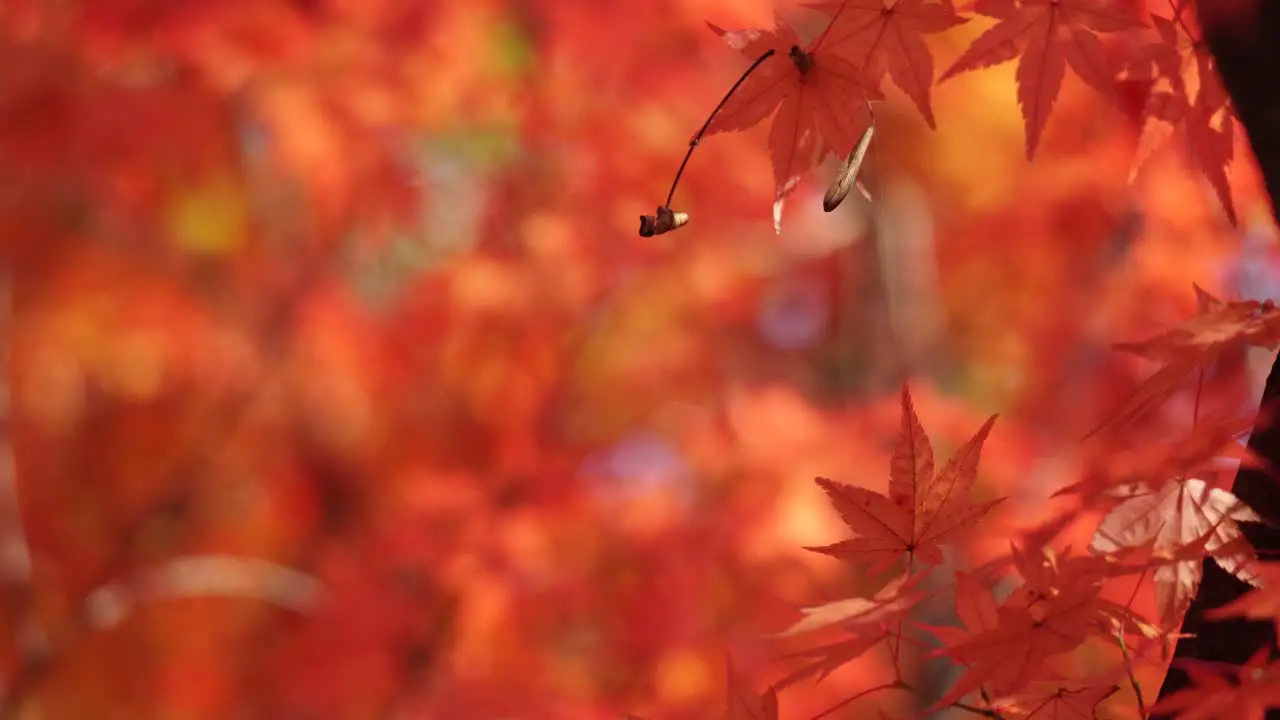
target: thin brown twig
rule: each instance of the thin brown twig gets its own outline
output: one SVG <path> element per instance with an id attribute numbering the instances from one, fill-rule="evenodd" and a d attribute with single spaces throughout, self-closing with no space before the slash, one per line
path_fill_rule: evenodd
<path id="1" fill-rule="evenodd" d="M 902 689 L 911 690 L 900 679 L 895 681 L 870 688 L 845 699 L 814 716 L 811 720 L 819 720 L 844 707 L 857 700 L 882 690 L 891 689 Z"/>
<path id="2" fill-rule="evenodd" d="M 696 148 L 712 122 L 730 98 L 748 77 L 766 60 L 775 54 L 775 50 L 771 48 L 765 52 L 750 65 L 722 98 L 716 107 L 709 115 L 703 125 L 690 141 L 688 149 L 680 165 L 674 178 L 665 202 L 664 207 L 670 208 L 676 188 L 695 148 Z"/>
<path id="3" fill-rule="evenodd" d="M 993 709 L 982 711 L 986 716 L 999 720 L 1003 720 L 1003 716 L 997 711 Z M 992 702 L 985 686 L 980 688 L 980 695 L 985 703 L 989 706 L 993 703 Z"/>
<path id="4" fill-rule="evenodd" d="M 1003 716 L 998 711 L 988 708 L 983 708 L 959 701 L 953 701 L 947 706 L 960 710 L 984 717 L 991 718 L 994 720 L 1003 720 Z M 902 681 L 902 688 L 918 696 L 925 697 L 926 694 Z M 981 693 L 985 701 L 990 705 L 990 701 L 984 688 Z"/>

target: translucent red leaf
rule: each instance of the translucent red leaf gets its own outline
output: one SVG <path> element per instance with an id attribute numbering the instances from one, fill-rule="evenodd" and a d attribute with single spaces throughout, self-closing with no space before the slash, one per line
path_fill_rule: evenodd
<path id="1" fill-rule="evenodd" d="M 930 127 L 936 127 L 931 104 L 931 91 L 934 80 L 933 56 L 924 39 L 924 35 L 943 31 L 964 22 L 948 4 L 934 0 L 844 0 L 840 2 L 824 2 L 808 6 L 831 16 L 832 20 L 821 41 L 824 47 L 848 57 L 857 66 L 865 69 L 867 78 L 878 87 L 886 74 L 915 104 Z"/>
<path id="2" fill-rule="evenodd" d="M 890 468 L 889 497 L 865 488 L 835 482 L 825 478 L 816 479 L 845 523 L 858 537 L 828 546 L 809 549 L 856 563 L 870 562 L 873 570 L 884 569 L 905 558 L 909 569 L 917 559 L 930 566 L 942 562 L 941 545 L 957 538 L 1001 501 L 972 504 L 970 496 L 983 444 L 996 418 L 991 416 L 972 438 L 960 447 L 940 472 L 932 475 L 932 450 L 915 414 L 909 391 L 903 388 L 903 419 L 898 442 Z"/>
<path id="3" fill-rule="evenodd" d="M 1099 553 L 1110 553 L 1151 543 L 1153 553 L 1166 556 L 1174 555 L 1192 543 L 1203 542 L 1204 552 L 1210 556 L 1225 570 L 1246 583 L 1255 581 L 1251 563 L 1255 556 L 1251 550 L 1237 542 L 1242 539 L 1239 522 L 1257 522 L 1262 519 L 1229 491 L 1209 487 L 1201 479 L 1190 478 L 1155 488 L 1137 487 L 1104 517 L 1090 543 L 1090 550 Z M 1199 586 L 1202 570 L 1201 558 L 1194 557 L 1159 566 L 1153 574 L 1161 619 L 1166 627 L 1172 627 L 1189 604 Z"/>
<path id="4" fill-rule="evenodd" d="M 779 16 L 774 31 L 756 30 L 726 31 L 714 25 L 711 29 L 754 61 L 771 48 L 775 54 L 762 63 L 729 98 L 708 127 L 707 134 L 747 129 L 774 115 L 769 135 L 769 147 L 775 182 L 775 207 L 796 188 L 801 178 L 828 152 L 843 156 L 849 153 L 872 121 L 868 102 L 883 97 L 853 63 L 816 42 L 806 49 L 801 49 L 796 32 Z"/>
<path id="5" fill-rule="evenodd" d="M 1176 137 L 1181 137 L 1184 151 L 1197 165 L 1214 190 L 1230 221 L 1235 225 L 1237 218 L 1227 178 L 1227 168 L 1234 155 L 1235 115 L 1226 92 L 1214 67 L 1215 62 L 1206 45 L 1191 34 L 1188 28 L 1190 17 L 1182 16 L 1179 21 L 1153 14 L 1151 20 L 1156 32 L 1150 41 L 1134 50 L 1123 74 L 1128 78 L 1152 83 L 1141 116 L 1142 128 L 1130 176 L 1136 176 L 1154 152 Z"/>
<path id="6" fill-rule="evenodd" d="M 1056 101 L 1067 67 L 1093 88 L 1114 100 L 1113 73 L 1097 35 L 1142 27 L 1142 23 L 1134 16 L 1121 12 L 1114 3 L 1092 0 L 987 0 L 974 7 L 979 13 L 1000 19 L 997 24 L 978 37 L 943 76 L 941 81 L 964 72 L 1000 64 L 1020 55 L 1016 74 L 1018 99 L 1027 132 L 1027 157 L 1033 158 L 1051 109 Z"/>

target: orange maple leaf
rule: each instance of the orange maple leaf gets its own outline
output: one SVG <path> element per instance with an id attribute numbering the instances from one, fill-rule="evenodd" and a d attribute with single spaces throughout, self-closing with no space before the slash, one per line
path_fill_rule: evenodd
<path id="1" fill-rule="evenodd" d="M 859 537 L 827 546 L 806 548 L 853 562 L 871 561 L 873 571 L 890 566 L 905 555 L 909 574 L 916 558 L 929 566 L 942 562 L 941 544 L 953 540 L 1004 499 L 971 505 L 970 495 L 982 446 L 996 418 L 992 415 L 967 442 L 960 447 L 940 472 L 934 473 L 932 449 L 913 407 L 909 390 L 905 385 L 902 391 L 902 427 L 890 466 L 889 496 L 861 487 L 843 484 L 824 478 L 817 478 L 843 520 Z"/>
<path id="2" fill-rule="evenodd" d="M 1240 542 L 1242 535 L 1237 523 L 1248 521 L 1258 522 L 1262 519 L 1229 491 L 1210 487 L 1201 479 L 1189 478 L 1154 489 L 1143 485 L 1128 489 L 1127 497 L 1104 517 L 1090 543 L 1090 550 L 1097 553 L 1109 553 L 1150 543 L 1153 553 L 1171 557 L 1190 544 L 1203 541 L 1205 550 L 1222 568 L 1244 582 L 1251 583 L 1257 580 L 1252 568 L 1253 551 Z M 1161 620 L 1165 627 L 1173 627 L 1194 596 L 1201 580 L 1202 565 L 1201 558 L 1193 557 L 1159 565 L 1153 574 Z"/>
<path id="3" fill-rule="evenodd" d="M 780 222 L 781 201 L 797 188 L 800 178 L 829 151 L 843 156 L 849 153 L 872 121 L 869 102 L 883 97 L 857 66 L 834 52 L 822 34 L 803 49 L 795 30 L 780 17 L 775 18 L 775 31 L 755 30 L 726 31 L 708 22 L 711 29 L 753 61 L 772 49 L 775 54 L 749 75 L 715 115 L 705 134 L 748 129 L 774 114 L 768 140 L 775 179 L 775 224 Z"/>
<path id="4" fill-rule="evenodd" d="M 934 77 L 933 56 L 923 38 L 925 34 L 937 33 L 965 22 L 949 5 L 935 0 L 845 0 L 838 2 L 824 2 L 807 6 L 831 16 L 832 20 L 825 34 L 825 43 L 864 69 L 866 77 L 878 87 L 887 73 L 894 83 L 912 99 L 931 129 L 936 127 L 930 100 Z"/>
<path id="5" fill-rule="evenodd" d="M 978 13 L 998 19 L 998 23 L 977 38 L 940 79 L 944 80 L 964 72 L 1002 63 L 1021 55 L 1016 75 L 1018 100 L 1026 126 L 1028 159 L 1033 158 L 1050 111 L 1057 98 L 1068 66 L 1085 82 L 1106 97 L 1115 100 L 1114 76 L 1098 33 L 1110 33 L 1144 27 L 1137 17 L 1122 13 L 1116 3 L 1102 0 L 979 0 L 973 9 Z"/>

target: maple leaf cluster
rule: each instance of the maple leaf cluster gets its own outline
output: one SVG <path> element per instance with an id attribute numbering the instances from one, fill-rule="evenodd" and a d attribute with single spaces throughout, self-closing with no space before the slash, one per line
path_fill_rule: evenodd
<path id="1" fill-rule="evenodd" d="M 902 646 L 937 646 L 924 657 L 945 657 L 965 671 L 924 713 L 955 706 L 996 717 L 1103 717 L 1101 704 L 1130 684 L 1141 716 L 1147 711 L 1133 668 L 1157 649 L 1164 658 L 1200 582 L 1204 558 L 1212 558 L 1222 569 L 1256 589 L 1209 613 L 1210 618 L 1237 617 L 1280 623 L 1280 564 L 1261 561 L 1242 533 L 1240 524 L 1263 521 L 1238 496 L 1205 480 L 1220 459 L 1251 460 L 1236 441 L 1254 426 L 1256 418 L 1195 419 L 1188 435 L 1168 445 L 1110 458 L 1108 469 L 1058 491 L 1081 500 L 1070 515 L 1097 508 L 1102 514 L 1084 554 L 1053 546 L 1062 525 L 1057 521 L 1027 529 L 1011 540 L 1008 555 L 970 571 L 944 561 L 944 546 L 961 543 L 1002 500 L 974 501 L 972 496 L 982 448 L 996 418 L 991 416 L 939 471 L 933 449 L 905 385 L 901 395 L 901 424 L 889 467 L 888 494 L 819 477 L 817 482 L 854 538 L 810 549 L 834 557 L 883 580 L 875 593 L 802 609 L 802 618 L 778 636 L 784 638 L 824 630 L 838 630 L 843 639 L 788 655 L 806 663 L 773 683 L 759 700 L 768 711 L 742 717 L 777 717 L 778 692 L 810 678 L 822 679 L 880 646 L 886 651 L 895 673 L 891 682 L 867 687 L 840 705 L 889 691 L 920 696 L 902 669 Z M 1153 339 L 1116 346 L 1163 364 L 1104 427 L 1129 424 L 1137 413 L 1163 401 L 1227 349 L 1239 346 L 1273 348 L 1280 343 L 1280 312 L 1269 302 L 1219 300 L 1196 286 L 1199 314 Z M 1189 664 L 1194 685 L 1159 701 L 1151 712 L 1179 712 L 1181 717 L 1219 717 L 1234 712 L 1253 717 L 1263 709 L 1280 706 L 1280 662 L 1264 651 L 1238 669 Z M 916 618 L 929 603 L 949 594 L 958 626 L 919 622 Z M 1115 660 L 1074 669 L 1065 660 L 1091 643 L 1111 650 Z M 1157 617 L 1147 618 L 1133 607 L 1137 591 L 1148 576 L 1154 589 Z M 1124 604 L 1108 597 L 1107 584 L 1137 577 L 1133 593 Z"/>
<path id="2" fill-rule="evenodd" d="M 934 54 L 927 37 L 976 21 L 994 20 L 935 81 L 941 83 L 968 72 L 1016 61 L 1016 98 L 1025 126 L 1027 158 L 1033 160 L 1068 70 L 1116 107 L 1122 106 L 1119 89 L 1124 82 L 1139 84 L 1145 94 L 1139 117 L 1141 128 L 1131 174 L 1136 175 L 1153 152 L 1177 133 L 1235 225 L 1236 213 L 1227 176 L 1234 149 L 1235 118 L 1228 98 L 1213 69 L 1213 59 L 1199 39 L 1188 2 L 1170 2 L 1171 16 L 1145 12 L 1139 3 L 1122 0 L 979 0 L 967 4 L 972 14 L 961 15 L 950 0 L 844 0 L 807 5 L 827 18 L 826 26 L 811 42 L 803 43 L 790 24 L 778 15 L 774 29 L 726 31 L 713 24 L 710 29 L 759 65 L 713 114 L 702 134 L 745 130 L 773 116 L 768 140 L 775 181 L 775 226 L 780 224 L 781 202 L 797 188 L 802 178 L 827 154 L 845 157 L 873 122 L 872 102 L 883 101 L 886 76 L 911 102 L 931 129 L 937 125 L 930 98 L 935 82 Z M 1136 44 L 1120 59 L 1108 44 Z"/>
<path id="3" fill-rule="evenodd" d="M 1254 517 L 1208 471 L 1223 460 L 1252 461 L 1238 443 L 1255 419 L 1208 412 L 1173 442 L 1106 449 L 1059 498 L 1110 520 L 1087 530 L 1093 556 L 1064 552 L 1044 527 L 1024 536 L 998 525 L 1030 486 L 1040 439 L 1058 434 L 1041 390 L 991 390 L 1005 374 L 1056 384 L 1042 358 L 1070 350 L 1076 280 L 1128 211 L 1109 146 L 1073 146 L 1060 175 L 1024 166 L 1021 138 L 983 116 L 1011 85 L 993 82 L 959 103 L 934 88 L 948 40 L 998 33 L 977 65 L 1002 57 L 1088 74 L 1091 33 L 1149 107 L 1143 149 L 1182 133 L 1219 169 L 1231 114 L 1186 12 L 1157 5 L 1148 30 L 1109 32 L 1078 3 L 819 2 L 826 35 L 809 43 L 780 20 L 771 32 L 716 31 L 759 62 L 707 123 L 712 134 L 775 117 L 767 154 L 708 141 L 684 179 L 696 217 L 661 205 L 636 242 L 629 208 L 668 171 L 666 154 L 723 89 L 704 69 L 725 53 L 701 17 L 737 27 L 770 24 L 768 0 L 449 1 L 265 0 L 256 3 L 14 0 L 0 15 L 0 267 L 0 717 L 484 717 L 617 718 L 621 707 L 701 719 L 726 708 L 719 665 L 729 645 L 728 716 L 756 720 L 828 706 L 866 678 L 848 713 L 900 717 L 943 700 L 1006 716 L 1090 715 L 1098 703 L 1128 702 L 1123 657 L 1151 672 L 1204 557 L 1269 590 L 1273 568 L 1253 562 L 1238 530 Z M 917 317 L 885 299 L 849 299 L 875 264 L 925 270 L 920 243 L 857 244 L 830 227 L 789 245 L 739 224 L 737 209 L 771 159 L 790 188 L 826 153 L 845 159 L 826 204 L 882 198 L 871 170 L 886 149 L 915 156 L 935 214 L 908 193 L 886 194 L 883 221 L 904 224 L 935 215 L 942 310 L 959 316 L 971 345 L 947 360 L 966 397 L 913 380 L 907 414 L 883 318 Z M 1270 305 L 1206 302 L 1207 315 L 1138 350 L 1164 367 L 1096 436 L 1111 438 L 1189 391 L 1274 334 Z M 1155 239 L 1138 273 L 1119 282 L 1145 309 L 1101 300 L 1122 321 L 1142 323 L 1231 244 L 1199 213 L 1193 181 L 1152 153 L 1159 181 L 1141 191 Z M 1269 663 L 1236 670 L 1193 668 L 1213 701 L 1231 707 L 1230 683 L 1265 703 Z M 1050 123 L 1092 113 L 1032 92 L 1029 106 Z M 1133 378 L 1126 368 L 1070 386 L 1107 399 Z M 897 442 L 888 488 L 862 486 L 885 441 Z M 952 693 L 915 674 L 925 658 L 964 672 Z M 1272 618 L 1275 598 L 1263 590 L 1222 611 Z M 924 121 L 901 138 L 891 130 L 896 96 Z M 776 643 L 788 662 L 770 689 L 756 685 Z M 1038 348 L 1025 358 L 1011 342 L 1034 315 Z M 1037 409 L 985 421 L 989 408 L 1017 402 Z M 665 234 L 686 225 L 698 241 L 664 246 Z M 921 274 L 892 293 L 914 304 Z M 998 154 L 969 136 L 1014 139 Z M 1076 672 L 1101 655 L 1117 672 Z"/>

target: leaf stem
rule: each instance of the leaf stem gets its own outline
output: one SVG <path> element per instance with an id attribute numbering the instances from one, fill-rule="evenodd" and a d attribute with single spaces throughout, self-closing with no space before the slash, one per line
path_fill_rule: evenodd
<path id="1" fill-rule="evenodd" d="M 899 680 L 872 687 L 847 698 L 815 715 L 811 720 L 819 720 L 857 700 L 879 691 L 896 688 L 910 690 L 907 686 Z"/>
<path id="2" fill-rule="evenodd" d="M 746 79 L 767 59 L 775 54 L 775 50 L 771 48 L 765 52 L 748 67 L 723 97 L 690 142 L 687 152 L 678 169 L 663 207 L 670 207 L 677 186 L 694 150 L 714 119 L 730 98 Z"/>
<path id="3" fill-rule="evenodd" d="M 1194 46 L 1198 48 L 1201 44 L 1201 39 L 1194 34 L 1182 17 L 1182 13 L 1186 5 L 1186 0 L 1169 0 L 1169 4 L 1173 12 L 1173 17 L 1172 19 L 1191 40 Z"/>
<path id="4" fill-rule="evenodd" d="M 966 707 L 960 709 L 968 709 L 972 712 L 976 711 L 982 715 L 1000 720 L 1003 720 L 1003 716 L 997 711 L 993 709 L 985 710 L 978 708 L 970 708 Z M 993 703 L 985 686 L 980 688 L 980 696 L 989 706 Z M 956 704 L 957 708 L 961 705 Z"/>
<path id="5" fill-rule="evenodd" d="M 1201 398 L 1203 391 L 1205 371 L 1202 366 L 1198 372 L 1198 377 L 1191 422 L 1193 430 L 1198 422 L 1198 417 L 1200 409 Z"/>
<path id="6" fill-rule="evenodd" d="M 1003 716 L 996 710 L 992 709 L 986 709 L 972 705 L 959 701 L 953 701 L 947 706 L 960 710 L 984 717 L 991 718 L 995 720 L 1004 720 Z M 924 697 L 927 695 L 916 688 L 907 684 L 903 681 L 899 681 L 899 686 L 903 689 L 908 691 L 919 697 Z M 991 704 L 984 687 L 981 692 L 984 700 Z"/>
<path id="7" fill-rule="evenodd" d="M 900 659 L 901 643 L 905 621 L 905 617 L 899 619 L 894 637 L 894 641 L 891 650 L 891 658 L 894 665 L 895 676 L 899 682 L 903 682 Z M 914 550 L 910 550 L 908 554 L 905 577 L 910 578 L 913 567 L 914 559 Z"/>
<path id="8" fill-rule="evenodd" d="M 1118 633 L 1119 645 L 1125 665 L 1126 671 L 1136 700 L 1139 719 L 1146 718 L 1148 714 L 1144 701 L 1139 683 L 1134 673 L 1133 668 L 1124 640 L 1124 630 L 1122 626 Z"/>
<path id="9" fill-rule="evenodd" d="M 1003 718 L 996 710 L 984 709 L 961 702 L 957 701 L 951 704 L 951 707 L 984 717 L 993 718 Z"/>

